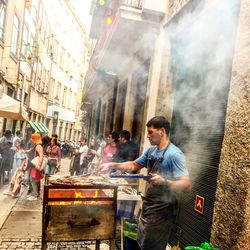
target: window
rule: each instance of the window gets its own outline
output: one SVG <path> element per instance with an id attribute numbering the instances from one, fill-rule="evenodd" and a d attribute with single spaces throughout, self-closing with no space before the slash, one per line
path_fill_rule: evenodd
<path id="1" fill-rule="evenodd" d="M 19 78 L 17 79 L 19 79 L 17 83 L 18 84 L 17 95 L 17 99 L 21 101 L 22 97 L 23 88 L 24 84 L 24 76 L 21 74 L 19 74 Z"/>
<path id="2" fill-rule="evenodd" d="M 73 106 L 72 103 L 72 96 L 73 92 L 72 94 L 72 89 L 70 89 L 68 99 L 67 107 L 71 110 Z"/>
<path id="3" fill-rule="evenodd" d="M 12 33 L 11 50 L 12 54 L 16 56 L 17 56 L 18 52 L 17 50 L 18 46 L 18 40 L 19 30 L 20 22 L 17 16 L 18 15 L 14 15 L 13 29 Z"/>
<path id="4" fill-rule="evenodd" d="M 58 52 L 59 42 L 57 40 L 53 40 L 53 47 L 52 45 L 53 53 L 53 59 L 57 64 L 58 62 L 58 57 L 59 59 Z"/>
<path id="5" fill-rule="evenodd" d="M 36 21 L 36 17 L 38 14 L 37 10 L 38 8 L 38 0 L 32 0 L 32 7 L 27 9 L 30 11 L 31 11 L 31 15 L 34 22 Z"/>
<path id="6" fill-rule="evenodd" d="M 35 68 L 33 70 L 33 77 L 31 85 L 34 87 L 36 87 L 36 71 L 34 70 Z"/>
<path id="7" fill-rule="evenodd" d="M 45 89 L 45 83 L 46 82 L 42 81 L 41 86 L 41 90 L 42 92 L 46 92 Z"/>
<path id="8" fill-rule="evenodd" d="M 32 34 L 30 37 L 30 43 L 29 41 L 30 45 L 30 54 L 33 54 L 34 48 L 35 50 L 35 45 L 36 45 L 34 41 L 34 37 Z"/>
<path id="9" fill-rule="evenodd" d="M 60 57 L 60 61 L 59 64 L 60 68 L 62 68 L 63 70 L 64 66 L 65 54 L 65 49 L 63 48 L 61 48 L 61 52 L 59 56 Z"/>
<path id="10" fill-rule="evenodd" d="M 49 87 L 48 85 L 49 90 L 48 88 L 49 96 L 49 100 L 52 100 L 53 98 L 53 94 L 55 83 L 55 79 L 51 78 L 51 80 L 49 82 Z"/>
<path id="11" fill-rule="evenodd" d="M 28 53 L 31 49 L 31 44 L 29 44 L 28 37 L 28 29 L 26 25 L 24 25 L 23 31 L 23 35 L 22 50 L 22 57 L 25 58 L 27 57 L 27 51 Z"/>
<path id="12" fill-rule="evenodd" d="M 7 95 L 11 97 L 13 97 L 14 93 L 14 90 L 13 89 L 8 87 L 7 90 Z"/>
<path id="13" fill-rule="evenodd" d="M 25 92 L 24 97 L 24 104 L 27 105 L 28 105 L 28 93 Z"/>
<path id="14" fill-rule="evenodd" d="M 47 21 L 46 17 L 44 17 L 42 18 L 41 31 L 41 38 L 44 43 L 47 41 L 45 41 L 46 35 Z"/>
<path id="15" fill-rule="evenodd" d="M 6 12 L 6 0 L 0 0 L 0 39 L 3 40 L 4 38 L 4 28 L 5 24 Z"/>
<path id="16" fill-rule="evenodd" d="M 61 83 L 58 82 L 57 85 L 57 91 L 56 91 L 54 99 L 55 99 L 56 103 L 56 104 L 60 105 L 61 101 Z"/>
<path id="17" fill-rule="evenodd" d="M 63 96 L 62 105 L 65 106 L 66 105 L 67 95 L 67 89 L 68 88 L 64 87 Z"/>
<path id="18" fill-rule="evenodd" d="M 41 79 L 38 75 L 37 82 L 37 90 L 40 91 L 41 91 Z"/>

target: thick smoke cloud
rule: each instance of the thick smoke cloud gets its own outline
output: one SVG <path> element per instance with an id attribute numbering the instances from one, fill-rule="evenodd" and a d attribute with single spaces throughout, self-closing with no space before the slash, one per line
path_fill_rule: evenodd
<path id="1" fill-rule="evenodd" d="M 231 1 L 214 1 L 210 3 L 202 0 L 193 12 L 186 13 L 183 11 L 181 17 L 177 21 L 170 24 L 167 31 L 171 39 L 171 71 L 175 94 L 174 95 L 174 114 L 173 125 L 175 128 L 173 132 L 173 140 L 185 151 L 190 169 L 194 180 L 199 176 L 202 168 L 206 168 L 210 164 L 210 159 L 214 158 L 220 154 L 220 148 L 213 145 L 213 141 L 218 137 L 221 142 L 223 138 L 224 123 L 226 115 L 227 98 L 230 85 L 232 60 L 234 52 L 234 46 L 239 9 L 239 0 Z"/>

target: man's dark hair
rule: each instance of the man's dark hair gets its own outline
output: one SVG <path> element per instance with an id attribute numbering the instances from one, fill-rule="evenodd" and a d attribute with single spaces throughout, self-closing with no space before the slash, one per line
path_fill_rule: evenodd
<path id="1" fill-rule="evenodd" d="M 113 140 L 114 138 L 115 143 L 118 143 L 119 135 L 117 132 L 113 132 L 111 133 L 110 133 L 112 137 Z"/>
<path id="2" fill-rule="evenodd" d="M 55 145 L 59 146 L 58 145 L 58 142 L 57 137 L 56 139 L 55 137 L 51 139 L 54 141 Z"/>
<path id="3" fill-rule="evenodd" d="M 42 146 L 44 147 L 48 145 L 49 143 L 50 145 L 51 139 L 48 135 L 44 135 L 46 136 L 42 137 Z"/>
<path id="4" fill-rule="evenodd" d="M 131 137 L 130 132 L 126 130 L 123 130 L 119 132 L 120 136 L 121 137 L 125 138 L 125 140 L 129 141 Z"/>
<path id="5" fill-rule="evenodd" d="M 151 119 L 150 119 L 146 125 L 148 127 L 153 127 L 157 129 L 159 129 L 164 128 L 166 132 L 167 135 L 169 135 L 170 128 L 170 124 L 165 117 L 161 116 L 156 116 Z"/>
<path id="6" fill-rule="evenodd" d="M 16 133 L 17 136 L 20 136 L 21 135 L 21 131 L 19 130 L 17 130 Z"/>
<path id="7" fill-rule="evenodd" d="M 10 130 L 6 130 L 4 133 L 4 135 L 7 139 L 11 139 L 12 135 L 12 132 Z"/>
<path id="8" fill-rule="evenodd" d="M 56 134 L 52 134 L 52 136 L 50 137 L 58 138 L 58 135 Z"/>

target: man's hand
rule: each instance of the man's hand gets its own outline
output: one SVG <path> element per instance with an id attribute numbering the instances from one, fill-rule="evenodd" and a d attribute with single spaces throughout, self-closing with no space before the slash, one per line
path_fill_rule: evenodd
<path id="1" fill-rule="evenodd" d="M 151 184 L 156 185 L 164 185 L 166 181 L 163 177 L 155 173 L 150 173 L 148 174 L 152 177 L 148 180 Z"/>
<path id="2" fill-rule="evenodd" d="M 115 165 L 111 162 L 109 163 L 105 163 L 100 165 L 96 168 L 96 172 L 106 172 L 110 170 L 112 166 L 113 166 Z"/>

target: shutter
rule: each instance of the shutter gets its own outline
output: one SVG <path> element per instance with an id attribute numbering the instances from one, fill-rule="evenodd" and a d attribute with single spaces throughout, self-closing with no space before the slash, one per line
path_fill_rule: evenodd
<path id="1" fill-rule="evenodd" d="M 239 6 L 238 1 L 233 1 L 237 5 L 233 5 L 225 10 L 222 15 L 220 14 L 223 6 L 218 4 L 215 8 L 205 11 L 206 15 L 197 15 L 188 27 L 172 38 L 171 43 L 172 52 L 171 65 L 173 74 L 174 96 L 174 101 L 172 121 L 170 135 L 172 142 L 184 151 L 193 187 L 192 192 L 188 194 L 182 194 L 179 198 L 180 203 L 178 220 L 177 221 L 178 227 L 181 231 L 180 242 L 181 247 L 193 245 L 198 245 L 205 241 L 210 241 L 214 205 L 217 182 L 218 169 L 224 132 L 227 103 L 231 74 L 232 61 L 236 26 L 238 17 L 235 13 Z M 203 214 L 198 213 L 194 210 L 196 194 L 205 198 Z M 228 24 L 228 19 L 232 22 L 230 29 L 226 28 Z M 174 242 L 174 236 L 171 243 Z"/>

